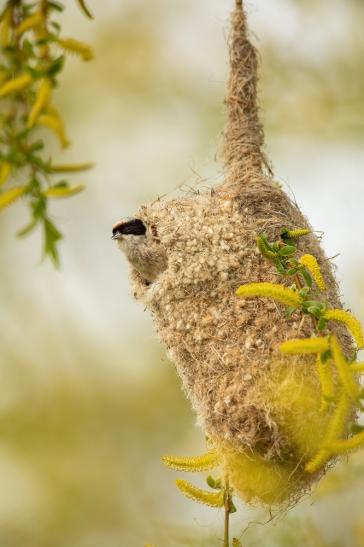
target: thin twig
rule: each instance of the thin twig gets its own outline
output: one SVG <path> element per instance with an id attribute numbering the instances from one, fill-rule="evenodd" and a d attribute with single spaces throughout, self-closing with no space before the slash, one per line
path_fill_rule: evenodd
<path id="1" fill-rule="evenodd" d="M 231 508 L 231 501 L 230 497 L 229 481 L 227 476 L 225 479 L 225 487 L 224 510 L 224 547 L 229 547 L 229 519 Z"/>

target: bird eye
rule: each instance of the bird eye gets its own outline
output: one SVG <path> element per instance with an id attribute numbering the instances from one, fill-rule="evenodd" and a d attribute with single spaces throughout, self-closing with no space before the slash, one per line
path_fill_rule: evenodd
<path id="1" fill-rule="evenodd" d="M 118 225 L 113 228 L 113 236 L 118 232 L 124 235 L 145 235 L 146 231 L 146 227 L 144 223 L 139 219 L 133 219 Z"/>

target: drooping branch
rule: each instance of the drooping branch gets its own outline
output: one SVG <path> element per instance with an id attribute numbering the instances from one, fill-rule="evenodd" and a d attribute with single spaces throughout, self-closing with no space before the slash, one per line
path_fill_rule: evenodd
<path id="1" fill-rule="evenodd" d="M 259 120 L 259 111 L 257 97 L 258 69 L 258 58 L 257 51 L 248 38 L 248 33 L 246 15 L 242 5 L 242 0 L 236 0 L 236 7 L 232 14 L 229 49 L 230 53 L 230 71 L 225 102 L 227 107 L 227 119 L 224 134 L 223 157 L 226 170 L 226 181 L 222 189 L 233 188 L 241 188 L 262 175 L 271 173 L 267 160 L 263 151 L 264 139 L 263 128 Z"/>

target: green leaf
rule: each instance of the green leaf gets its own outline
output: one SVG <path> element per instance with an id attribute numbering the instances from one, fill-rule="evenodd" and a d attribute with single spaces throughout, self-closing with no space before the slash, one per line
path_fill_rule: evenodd
<path id="1" fill-rule="evenodd" d="M 32 43 L 27 39 L 26 38 L 23 42 L 23 53 L 25 57 L 31 58 L 35 58 L 34 49 Z"/>
<path id="2" fill-rule="evenodd" d="M 54 76 L 61 71 L 64 65 L 65 60 L 65 56 L 63 55 L 55 59 L 55 60 L 48 69 L 46 73 L 50 76 Z"/>
<path id="3" fill-rule="evenodd" d="M 50 24 L 55 30 L 57 33 L 57 34 L 61 31 L 61 27 L 59 23 L 54 21 L 53 20 Z"/>
<path id="4" fill-rule="evenodd" d="M 311 276 L 306 269 L 307 268 L 303 268 L 300 273 L 301 273 L 307 285 L 311 288 L 312 286 L 312 278 Z"/>
<path id="5" fill-rule="evenodd" d="M 213 489 L 215 489 L 219 490 L 222 488 L 221 479 L 216 479 L 215 481 L 212 476 L 208 476 L 206 480 L 207 484 Z"/>
<path id="6" fill-rule="evenodd" d="M 44 252 L 45 256 L 49 256 L 57 267 L 59 266 L 59 256 L 57 247 L 57 243 L 62 239 L 62 235 L 51 221 L 47 217 L 44 220 Z"/>
<path id="7" fill-rule="evenodd" d="M 78 4 L 83 12 L 88 18 L 93 19 L 93 15 L 92 14 L 86 5 L 84 1 L 85 0 L 77 0 Z"/>
<path id="8" fill-rule="evenodd" d="M 54 42 L 57 40 L 57 35 L 53 33 L 48 32 L 48 34 L 41 38 L 36 41 L 36 44 L 37 46 L 49 44 L 49 43 Z"/>
<path id="9" fill-rule="evenodd" d="M 328 360 L 332 358 L 332 354 L 330 349 L 329 349 L 322 353 L 321 354 L 321 359 L 322 363 L 326 363 Z"/>
<path id="10" fill-rule="evenodd" d="M 309 287 L 305 287 L 301 289 L 300 288 L 299 295 L 303 298 L 305 298 L 308 294 L 310 290 Z"/>
<path id="11" fill-rule="evenodd" d="M 67 188 L 69 187 L 69 183 L 65 180 L 62 180 L 60 181 L 51 187 L 54 188 Z"/>
<path id="12" fill-rule="evenodd" d="M 313 306 L 311 307 L 316 307 L 320 309 L 321 311 L 325 311 L 325 304 L 319 301 L 315 300 L 307 300 L 304 302 L 304 306 L 307 308 Z"/>
<path id="13" fill-rule="evenodd" d="M 300 268 L 292 268 L 286 271 L 287 275 L 291 276 L 294 275 L 300 271 Z"/>
<path id="14" fill-rule="evenodd" d="M 234 504 L 232 500 L 230 500 L 230 504 L 229 511 L 230 513 L 234 513 L 237 512 L 236 506 Z"/>
<path id="15" fill-rule="evenodd" d="M 297 250 L 295 246 L 291 245 L 285 245 L 284 247 L 280 247 L 279 252 L 280 255 L 283 256 L 290 256 L 296 253 Z"/>
<path id="16" fill-rule="evenodd" d="M 38 223 L 38 219 L 35 218 L 27 225 L 23 228 L 17 232 L 17 237 L 20 238 L 27 236 L 37 225 Z"/>
<path id="17" fill-rule="evenodd" d="M 61 12 L 64 10 L 64 6 L 60 3 L 53 0 L 51 1 L 49 0 L 47 3 L 48 7 L 55 10 L 59 12 Z"/>
<path id="18" fill-rule="evenodd" d="M 28 162 L 32 164 L 38 168 L 42 170 L 47 171 L 47 166 L 41 158 L 30 153 L 28 155 Z"/>
<path id="19" fill-rule="evenodd" d="M 33 211 L 33 215 L 35 219 L 36 218 L 40 220 L 43 220 L 46 210 L 46 199 L 41 196 L 35 200 L 31 205 Z"/>
<path id="20" fill-rule="evenodd" d="M 39 140 L 33 143 L 32 143 L 29 149 L 30 152 L 34 152 L 39 151 L 43 149 L 44 149 L 44 143 L 41 141 Z"/>
<path id="21" fill-rule="evenodd" d="M 277 257 L 274 262 L 277 270 L 281 275 L 285 275 L 286 274 L 286 270 L 283 264 L 278 257 Z"/>
<path id="22" fill-rule="evenodd" d="M 296 311 L 297 308 L 293 306 L 289 307 L 288 307 L 286 311 L 287 318 L 291 318 L 292 314 Z"/>
<path id="23" fill-rule="evenodd" d="M 319 319 L 322 313 L 322 311 L 319 307 L 315 306 L 309 306 L 307 309 L 308 312 L 313 315 L 318 319 Z"/>
<path id="24" fill-rule="evenodd" d="M 323 331 L 325 330 L 327 325 L 327 321 L 324 317 L 320 317 L 319 321 L 317 326 L 319 331 Z"/>

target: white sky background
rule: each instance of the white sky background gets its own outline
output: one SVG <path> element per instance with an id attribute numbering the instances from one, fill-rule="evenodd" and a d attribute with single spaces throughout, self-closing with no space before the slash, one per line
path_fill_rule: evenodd
<path id="1" fill-rule="evenodd" d="M 213 183 L 220 168 L 212 161 L 219 135 L 211 134 L 209 143 L 201 150 L 196 128 L 198 113 L 194 105 L 176 99 L 175 110 L 169 106 L 152 109 L 126 135 L 122 126 L 129 105 L 118 94 L 120 84 L 110 83 L 108 95 L 99 95 L 100 89 L 94 87 L 90 74 L 102 66 L 104 59 L 99 57 L 92 63 L 82 65 L 78 59 L 71 60 L 63 76 L 67 125 L 74 145 L 64 157 L 78 161 L 95 159 L 95 170 L 76 177 L 87 182 L 88 190 L 76 198 L 54 204 L 52 209 L 65 235 L 65 241 L 61 247 L 62 269 L 58 273 L 47 263 L 39 265 L 39 239 L 38 235 L 17 242 L 10 237 L 26 220 L 24 207 L 19 204 L 5 212 L 6 250 L 3 268 L 8 280 L 8 305 L 0 310 L 0 321 L 6 321 L 5 346 L 13 352 L 28 356 L 37 365 L 48 367 L 48 357 L 36 349 L 46 333 L 67 367 L 79 366 L 72 349 L 72 337 L 83 336 L 94 348 L 101 340 L 103 346 L 119 352 L 134 369 L 122 370 L 126 375 L 149 369 L 146 356 L 151 344 L 157 345 L 150 318 L 129 295 L 126 264 L 110 238 L 111 225 L 118 217 L 132 214 L 141 202 L 175 190 L 181 182 L 195 183 L 194 169 Z M 267 135 L 268 145 L 278 179 L 287 184 L 315 229 L 325 231 L 323 245 L 329 257 L 341 253 L 336 260 L 345 303 L 364 320 L 363 299 L 358 293 L 364 256 L 362 241 L 364 236 L 362 175 L 364 164 L 361 144 L 343 139 L 329 142 L 283 134 Z M 188 78 L 190 74 L 222 99 L 226 74 L 226 22 L 232 2 L 204 0 L 199 1 L 169 2 L 160 0 L 153 3 L 160 18 L 160 32 L 166 44 L 161 61 Z M 250 23 L 259 44 L 263 36 L 275 41 L 289 55 L 305 56 L 322 63 L 333 48 L 344 48 L 351 23 L 340 1 L 322 1 L 315 9 L 315 17 L 305 15 L 300 6 L 284 0 L 249 1 Z M 72 1 L 63 17 L 66 34 L 93 42 L 98 34 L 122 17 L 129 4 L 144 6 L 146 0 L 90 2 L 95 17 L 93 23 L 84 19 Z M 19 307 L 34 306 L 38 307 L 36 317 L 19 316 Z M 106 358 L 103 366 L 118 368 L 119 364 Z"/>

